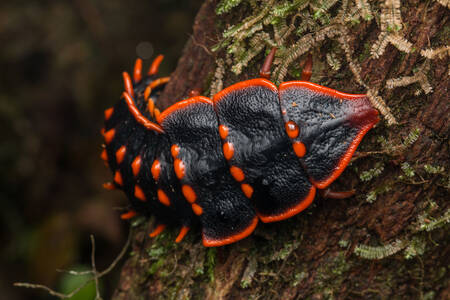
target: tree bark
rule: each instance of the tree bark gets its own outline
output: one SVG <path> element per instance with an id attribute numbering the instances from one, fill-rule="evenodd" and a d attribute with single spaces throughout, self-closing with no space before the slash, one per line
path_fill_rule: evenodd
<path id="1" fill-rule="evenodd" d="M 328 200 L 317 198 L 312 206 L 302 213 L 285 221 L 271 224 L 259 224 L 253 235 L 232 245 L 216 248 L 206 248 L 201 245 L 199 232 L 193 229 L 181 244 L 174 243 L 178 228 L 169 229 L 156 239 L 147 238 L 152 221 L 135 227 L 131 254 L 125 263 L 114 299 L 331 299 L 389 299 L 450 299 L 450 289 L 447 271 L 450 254 L 448 242 L 449 177 L 449 104 L 447 90 L 449 86 L 448 56 L 428 60 L 421 54 L 420 49 L 440 46 L 448 40 L 448 9 L 437 2 L 411 1 L 401 2 L 402 33 L 413 45 L 413 50 L 406 54 L 389 44 L 379 59 L 367 54 L 367 47 L 375 43 L 380 33 L 378 15 L 372 20 L 350 28 L 348 44 L 361 67 L 360 75 L 368 88 L 377 89 L 399 123 L 390 127 L 384 119 L 364 138 L 351 164 L 333 185 L 335 190 L 357 189 L 357 196 L 343 200 Z M 208 97 L 211 83 L 214 79 L 217 59 L 226 59 L 226 51 L 212 52 L 211 47 L 220 41 L 227 24 L 235 24 L 251 13 L 251 9 L 236 8 L 226 15 L 216 16 L 216 1 L 206 0 L 196 17 L 193 34 L 161 98 L 161 109 L 187 96 L 190 89 L 202 88 Z M 335 71 L 324 62 L 332 43 L 326 41 L 313 51 L 315 65 L 313 79 L 320 78 L 317 83 L 348 92 L 364 92 L 365 88 L 356 81 L 347 63 L 343 59 L 341 70 Z M 420 82 L 391 89 L 386 88 L 386 80 L 411 75 L 424 63 L 432 64 L 425 76 L 433 88 L 433 93 L 416 95 Z M 238 81 L 256 77 L 265 55 L 258 55 L 239 76 L 225 68 L 223 87 L 228 86 Z M 371 3 L 376 14 L 379 3 Z M 293 79 L 290 72 L 284 81 Z"/>

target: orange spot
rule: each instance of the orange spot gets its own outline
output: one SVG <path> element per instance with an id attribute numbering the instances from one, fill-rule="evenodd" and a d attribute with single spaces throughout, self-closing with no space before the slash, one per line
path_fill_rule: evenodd
<path id="1" fill-rule="evenodd" d="M 176 158 L 178 156 L 180 148 L 178 145 L 175 144 L 171 146 L 171 153 L 173 158 Z"/>
<path id="2" fill-rule="evenodd" d="M 297 142 L 299 141 L 293 143 L 293 148 L 296 155 L 296 156 L 301 157 L 303 157 L 306 153 L 306 149 L 305 145 L 301 142 Z"/>
<path id="3" fill-rule="evenodd" d="M 241 184 L 241 188 L 243 192 L 247 198 L 251 198 L 254 191 L 252 187 L 248 184 Z"/>
<path id="4" fill-rule="evenodd" d="M 304 199 L 299 201 L 299 203 L 283 212 L 283 213 L 277 215 L 265 216 L 258 213 L 258 215 L 262 222 L 266 223 L 280 221 L 291 217 L 297 214 L 305 209 L 313 202 L 316 192 L 316 187 L 312 186 L 308 194 Z"/>
<path id="5" fill-rule="evenodd" d="M 203 214 L 203 210 L 198 204 L 194 203 L 192 205 L 192 209 L 195 214 L 199 216 Z"/>
<path id="6" fill-rule="evenodd" d="M 105 136 L 104 135 L 105 133 L 105 128 L 102 128 L 100 131 L 101 135 Z"/>
<path id="7" fill-rule="evenodd" d="M 234 147 L 232 143 L 228 142 L 227 142 L 223 144 L 223 149 L 224 157 L 228 160 L 229 160 L 233 157 L 234 153 Z"/>
<path id="8" fill-rule="evenodd" d="M 119 185 L 123 185 L 123 181 L 122 176 L 120 172 L 121 171 L 116 171 L 114 177 L 114 182 L 115 182 Z"/>
<path id="9" fill-rule="evenodd" d="M 140 170 L 142 162 L 141 156 L 137 156 L 133 161 L 131 165 L 133 174 L 136 177 L 138 174 Z"/>
<path id="10" fill-rule="evenodd" d="M 123 75 L 124 85 L 125 91 L 132 97 L 134 97 L 134 93 L 133 84 L 130 76 L 127 72 L 123 72 L 122 75 Z"/>
<path id="11" fill-rule="evenodd" d="M 126 152 L 126 148 L 125 146 L 121 146 L 116 152 L 116 160 L 117 164 L 123 163 L 122 162 L 124 159 Z"/>
<path id="12" fill-rule="evenodd" d="M 138 214 L 135 211 L 131 210 L 129 212 L 121 214 L 120 217 L 123 220 L 127 220 L 132 218 Z"/>
<path id="13" fill-rule="evenodd" d="M 109 182 L 105 183 L 102 185 L 104 189 L 111 190 L 115 190 L 116 188 L 116 187 L 113 183 Z"/>
<path id="14" fill-rule="evenodd" d="M 293 121 L 288 121 L 290 122 L 285 123 L 285 129 L 288 136 L 292 139 L 297 138 L 299 134 L 299 128 L 297 124 Z"/>
<path id="15" fill-rule="evenodd" d="M 157 236 L 165 229 L 166 225 L 162 224 L 160 224 L 149 234 L 149 238 L 150 237 L 152 238 Z"/>
<path id="16" fill-rule="evenodd" d="M 103 149 L 103 150 L 100 157 L 101 157 L 102 160 L 106 162 L 108 161 L 108 158 L 106 149 Z"/>
<path id="17" fill-rule="evenodd" d="M 183 161 L 179 159 L 175 159 L 174 164 L 174 168 L 176 175 L 178 179 L 182 179 L 184 177 L 185 173 L 185 165 Z"/>
<path id="18" fill-rule="evenodd" d="M 146 202 L 147 200 L 145 195 L 142 189 L 137 185 L 135 185 L 134 196 L 138 199 L 143 202 Z"/>
<path id="19" fill-rule="evenodd" d="M 157 191 L 157 195 L 158 199 L 162 204 L 166 206 L 170 206 L 170 200 L 166 194 L 165 194 L 163 190 L 159 189 Z"/>
<path id="20" fill-rule="evenodd" d="M 181 242 L 188 232 L 190 228 L 185 226 L 183 226 L 180 231 L 175 241 L 177 243 Z"/>
<path id="21" fill-rule="evenodd" d="M 104 133 L 104 139 L 106 144 L 108 144 L 114 139 L 115 133 L 115 129 L 112 129 Z"/>
<path id="22" fill-rule="evenodd" d="M 153 75 L 157 73 L 160 65 L 164 57 L 163 55 L 158 55 L 153 61 L 149 70 L 148 75 Z"/>
<path id="23" fill-rule="evenodd" d="M 241 168 L 235 166 L 231 166 L 230 168 L 230 172 L 234 179 L 239 182 L 243 181 L 245 178 L 245 176 Z"/>
<path id="24" fill-rule="evenodd" d="M 222 139 L 225 139 L 228 135 L 229 130 L 228 127 L 222 124 L 220 125 L 219 126 L 219 134 Z"/>
<path id="25" fill-rule="evenodd" d="M 228 237 L 218 240 L 214 240 L 208 239 L 203 233 L 203 245 L 206 247 L 215 247 L 230 244 L 245 238 L 251 234 L 255 229 L 258 223 L 258 218 L 254 217 L 250 224 L 243 230 L 242 231 Z"/>
<path id="26" fill-rule="evenodd" d="M 134 82 L 136 83 L 140 81 L 141 81 L 142 77 L 142 61 L 139 57 L 138 59 L 136 59 L 133 76 Z"/>
<path id="27" fill-rule="evenodd" d="M 193 203 L 196 201 L 197 196 L 195 192 L 194 191 L 191 186 L 187 185 L 183 185 L 182 188 L 182 192 L 187 201 L 192 204 Z"/>
<path id="28" fill-rule="evenodd" d="M 157 160 L 155 160 L 152 165 L 151 170 L 152 175 L 154 180 L 157 181 L 159 178 L 160 173 L 161 169 L 161 166 L 159 161 Z"/>
<path id="29" fill-rule="evenodd" d="M 144 93 L 144 100 L 147 101 L 147 100 L 150 96 L 151 92 L 151 87 L 148 85 L 145 90 Z"/>
<path id="30" fill-rule="evenodd" d="M 105 110 L 104 113 L 105 120 L 109 120 L 109 119 L 112 115 L 114 111 L 114 108 L 112 107 L 110 108 Z"/>

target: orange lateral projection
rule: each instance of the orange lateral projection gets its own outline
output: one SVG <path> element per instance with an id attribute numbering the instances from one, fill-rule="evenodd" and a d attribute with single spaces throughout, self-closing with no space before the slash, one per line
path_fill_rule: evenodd
<path id="1" fill-rule="evenodd" d="M 101 157 L 101 159 L 105 162 L 109 161 L 108 160 L 108 157 L 106 149 L 103 149 L 103 150 L 100 157 Z"/>
<path id="2" fill-rule="evenodd" d="M 116 188 L 116 187 L 113 183 L 109 182 L 107 182 L 102 185 L 104 189 L 109 190 L 115 190 Z"/>
<path id="3" fill-rule="evenodd" d="M 135 211 L 131 210 L 129 212 L 121 214 L 120 217 L 123 220 L 127 220 L 132 218 L 138 214 Z"/>
<path id="4" fill-rule="evenodd" d="M 134 97 L 134 90 L 132 81 L 130 75 L 126 72 L 125 72 L 122 73 L 124 82 L 124 88 L 127 93 L 132 97 Z"/>
<path id="5" fill-rule="evenodd" d="M 157 236 L 161 233 L 162 233 L 166 226 L 167 225 L 161 224 L 159 224 L 149 235 L 149 237 L 153 238 Z"/>
<path id="6" fill-rule="evenodd" d="M 133 75 L 133 79 L 135 83 L 141 81 L 142 77 L 142 59 L 138 58 L 135 63 Z"/>
<path id="7" fill-rule="evenodd" d="M 106 109 L 104 112 L 104 116 L 106 121 L 109 120 L 112 115 L 114 111 L 114 108 L 113 107 Z"/>
<path id="8" fill-rule="evenodd" d="M 164 56 L 162 55 L 158 55 L 153 61 L 151 65 L 149 70 L 148 75 L 154 75 L 158 73 L 159 67 L 164 58 Z"/>
<path id="9" fill-rule="evenodd" d="M 148 120 L 148 119 L 144 117 L 136 106 L 131 96 L 126 92 L 125 93 L 124 91 L 123 96 L 126 102 L 130 112 L 133 116 L 137 122 L 144 126 L 147 129 L 155 131 L 159 133 L 164 133 L 163 129 L 157 124 Z"/>
<path id="10" fill-rule="evenodd" d="M 109 144 L 114 138 L 116 132 L 115 129 L 112 129 L 104 133 L 104 139 L 106 144 Z"/>
<path id="11" fill-rule="evenodd" d="M 181 242 L 188 232 L 190 228 L 185 226 L 183 226 L 180 231 L 175 241 L 177 243 Z"/>

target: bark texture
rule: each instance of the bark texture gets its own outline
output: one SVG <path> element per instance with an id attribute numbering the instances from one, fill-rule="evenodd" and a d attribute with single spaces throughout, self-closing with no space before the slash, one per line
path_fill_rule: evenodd
<path id="1" fill-rule="evenodd" d="M 415 96 L 418 83 L 388 90 L 384 86 L 387 79 L 409 75 L 425 60 L 417 50 L 405 55 L 390 44 L 382 56 L 376 59 L 361 54 L 359 60 L 362 67 L 361 78 L 371 86 L 379 89 L 399 124 L 394 126 L 387 126 L 384 120 L 364 138 L 352 163 L 333 185 L 336 190 L 354 188 L 358 191 L 356 196 L 345 200 L 328 200 L 317 198 L 312 206 L 302 213 L 286 221 L 270 224 L 260 224 L 252 236 L 232 245 L 218 248 L 203 248 L 198 231 L 193 230 L 181 244 L 173 243 L 179 229 L 169 229 L 154 240 L 146 237 L 153 221 L 136 226 L 131 253 L 124 266 L 114 299 L 332 299 L 392 299 L 450 299 L 448 268 L 450 254 L 448 242 L 448 226 L 423 229 L 435 222 L 448 223 L 449 113 L 448 87 L 450 83 L 447 57 L 430 61 L 431 67 L 427 75 L 434 92 Z M 208 92 L 216 68 L 215 59 L 226 57 L 224 52 L 213 53 L 210 48 L 218 42 L 224 29 L 217 23 L 233 23 L 241 17 L 239 9 L 219 22 L 215 10 L 217 1 L 205 1 L 195 21 L 194 32 L 162 97 L 163 108 L 187 96 L 191 88 L 202 88 Z M 433 46 L 448 35 L 448 9 L 436 2 L 402 1 L 402 18 L 406 28 L 405 33 L 415 49 Z M 348 92 L 361 92 L 363 88 L 354 81 L 348 67 L 344 66 L 337 74 L 323 63 L 313 72 L 319 72 L 324 84 Z M 354 27 L 350 33 L 349 45 L 357 55 L 375 42 L 379 33 L 375 22 Z M 226 69 L 223 82 L 225 87 L 239 80 L 255 77 L 263 59 L 261 54 L 238 77 Z M 327 48 L 322 47 L 314 52 L 315 62 L 326 60 Z M 411 132 L 420 132 L 415 142 L 407 141 Z M 382 175 L 376 175 L 377 165 Z M 445 168 L 431 170 L 429 166 Z"/>

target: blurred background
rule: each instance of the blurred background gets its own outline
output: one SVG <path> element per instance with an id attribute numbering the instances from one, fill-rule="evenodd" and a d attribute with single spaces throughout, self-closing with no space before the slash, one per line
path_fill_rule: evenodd
<path id="1" fill-rule="evenodd" d="M 90 267 L 90 233 L 95 235 L 97 247 L 96 254 L 98 270 L 102 270 L 110 264 L 124 245 L 128 231 L 128 224 L 119 219 L 120 212 L 113 208 L 127 204 L 123 193 L 102 190 L 101 184 L 112 177 L 99 157 L 103 140 L 99 132 L 103 122 L 103 111 L 118 100 L 123 88 L 121 72 L 125 70 L 132 71 L 136 56 L 143 58 L 146 68 L 157 54 L 165 53 L 165 59 L 160 68 L 160 74 L 166 76 L 174 69 L 183 47 L 191 33 L 193 21 L 202 1 L 149 0 L 112 1 L 108 0 L 17 0 L 0 2 L 0 160 L 0 299 L 55 299 L 42 291 L 13 287 L 13 282 L 22 281 L 44 284 L 63 292 L 68 292 L 79 284 L 78 279 L 55 270 L 60 269 L 85 269 Z M 120 269 L 120 264 L 111 274 L 101 280 L 102 296 L 109 299 L 117 282 Z M 81 296 L 75 299 L 92 299 L 92 287 Z"/>

